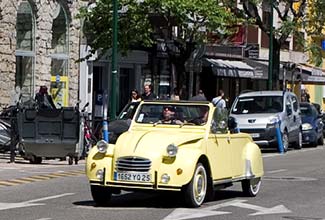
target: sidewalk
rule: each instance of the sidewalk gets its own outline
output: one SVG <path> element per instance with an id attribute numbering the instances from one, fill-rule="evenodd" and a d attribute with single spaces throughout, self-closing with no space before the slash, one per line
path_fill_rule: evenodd
<path id="1" fill-rule="evenodd" d="M 25 165 L 29 165 L 35 167 L 35 166 L 54 165 L 60 165 L 75 166 L 75 164 L 71 165 L 68 164 L 68 158 L 64 161 L 60 161 L 60 159 L 52 159 L 48 160 L 44 159 L 43 160 L 41 164 L 30 164 L 29 160 L 26 160 L 24 159 L 20 156 L 16 156 L 15 161 L 15 163 L 9 163 L 10 161 L 10 154 L 8 153 L 0 153 L 0 167 L 15 167 Z M 78 161 L 78 165 L 83 165 L 85 164 L 85 160 L 83 159 Z"/>

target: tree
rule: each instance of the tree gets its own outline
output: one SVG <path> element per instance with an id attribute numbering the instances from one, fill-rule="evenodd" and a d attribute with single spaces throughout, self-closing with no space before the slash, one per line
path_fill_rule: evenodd
<path id="1" fill-rule="evenodd" d="M 305 0 L 244 0 L 242 9 L 238 7 L 233 7 L 233 1 L 226 0 L 222 0 L 223 4 L 232 10 L 238 17 L 247 19 L 252 24 L 256 25 L 265 33 L 270 37 L 271 27 L 269 23 L 264 23 L 258 9 L 262 6 L 262 8 L 273 5 L 275 14 L 280 20 L 278 27 L 273 29 L 273 67 L 272 65 L 274 79 L 273 83 L 278 82 L 280 65 L 280 49 L 290 35 L 295 36 L 297 42 L 303 47 L 305 52 L 310 52 L 310 62 L 314 63 L 317 66 L 321 65 L 322 61 L 321 50 L 319 42 L 312 40 L 306 43 L 306 39 L 300 34 L 303 29 L 307 34 L 307 35 L 319 40 L 324 26 L 325 6 L 325 0 L 315 0 L 311 1 Z M 272 88 L 276 87 L 274 84 Z"/>
<path id="2" fill-rule="evenodd" d="M 158 38 L 167 42 L 167 50 L 171 63 L 175 65 L 177 74 L 177 85 L 181 89 L 186 78 L 185 71 L 185 64 L 195 49 L 201 44 L 207 42 L 208 36 L 208 32 L 220 33 L 220 37 L 232 33 L 231 27 L 238 22 L 236 17 L 225 7 L 218 4 L 216 0 L 144 0 L 140 1 L 136 0 L 120 0 L 119 3 L 121 11 L 119 15 L 119 24 L 118 45 L 120 52 L 125 53 L 135 46 L 151 47 Z M 96 5 L 91 10 L 87 9 L 81 9 L 79 17 L 85 19 L 85 30 L 88 44 L 92 47 L 90 56 L 96 51 L 100 50 L 106 52 L 111 46 L 112 29 L 110 24 L 112 19 L 112 5 L 111 0 L 99 0 Z M 174 26 L 178 28 L 177 34 L 171 30 Z"/>

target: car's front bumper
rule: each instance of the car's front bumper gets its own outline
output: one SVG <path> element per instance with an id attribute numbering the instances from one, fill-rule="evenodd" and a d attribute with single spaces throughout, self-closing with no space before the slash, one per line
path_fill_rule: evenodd
<path id="1" fill-rule="evenodd" d="M 241 127 L 240 132 L 247 133 L 251 135 L 253 139 L 256 144 L 262 147 L 272 147 L 276 146 L 277 142 L 276 135 L 276 129 L 274 128 L 268 128 L 252 129 L 242 128 Z"/>
<path id="2" fill-rule="evenodd" d="M 316 143 L 317 141 L 317 135 L 316 131 L 312 129 L 313 130 L 306 130 L 302 131 L 302 138 L 303 144 L 307 144 Z"/>

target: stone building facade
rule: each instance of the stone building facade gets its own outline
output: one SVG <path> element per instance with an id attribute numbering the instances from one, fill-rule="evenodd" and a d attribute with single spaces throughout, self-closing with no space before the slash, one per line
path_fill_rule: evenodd
<path id="1" fill-rule="evenodd" d="M 13 91 L 18 87 L 23 98 L 33 97 L 38 90 L 39 86 L 46 85 L 51 91 L 61 95 L 65 99 L 65 103 L 61 100 L 60 106 L 73 106 L 78 99 L 79 79 L 79 63 L 75 61 L 79 59 L 81 28 L 81 21 L 76 16 L 80 7 L 88 2 L 73 0 L 0 0 L 0 73 L 1 77 L 0 84 L 0 106 L 4 106 L 9 104 Z"/>

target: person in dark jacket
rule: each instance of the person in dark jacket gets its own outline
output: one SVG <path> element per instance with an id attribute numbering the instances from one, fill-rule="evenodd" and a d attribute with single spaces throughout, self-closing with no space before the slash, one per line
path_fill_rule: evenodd
<path id="1" fill-rule="evenodd" d="M 157 96 L 152 92 L 152 88 L 153 89 L 151 84 L 148 84 L 144 86 L 144 92 L 141 97 L 143 101 L 144 100 L 156 100 L 157 98 Z"/>
<path id="2" fill-rule="evenodd" d="M 51 96 L 48 94 L 48 90 L 46 86 L 40 86 L 39 92 L 35 95 L 35 100 L 40 109 L 56 109 L 56 107 L 53 101 Z"/>

